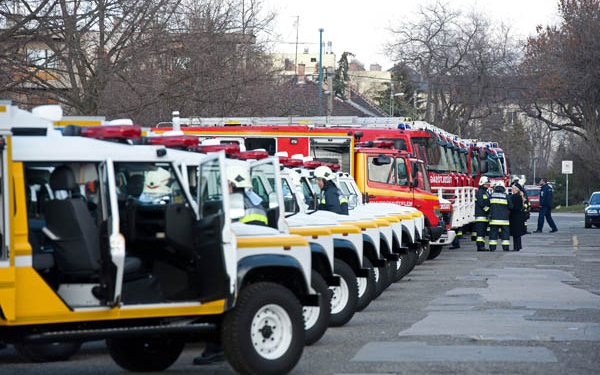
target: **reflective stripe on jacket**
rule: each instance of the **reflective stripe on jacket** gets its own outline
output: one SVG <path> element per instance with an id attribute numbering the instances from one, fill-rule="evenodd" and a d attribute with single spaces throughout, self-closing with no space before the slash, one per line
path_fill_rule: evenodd
<path id="1" fill-rule="evenodd" d="M 490 225 L 504 225 L 508 226 L 510 224 L 509 219 L 509 212 L 513 207 L 512 201 L 508 199 L 508 197 L 505 192 L 505 188 L 501 186 L 497 186 L 493 192 L 490 197 Z"/>

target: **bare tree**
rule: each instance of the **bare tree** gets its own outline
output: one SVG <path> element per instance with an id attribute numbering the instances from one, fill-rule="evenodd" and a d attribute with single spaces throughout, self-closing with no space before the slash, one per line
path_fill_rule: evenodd
<path id="1" fill-rule="evenodd" d="M 546 124 L 550 130 L 571 132 L 582 138 L 587 146 L 580 149 L 580 158 L 588 164 L 597 164 L 600 157 L 600 80 L 599 62 L 600 58 L 600 41 L 597 37 L 600 33 L 600 0 L 560 0 L 558 6 L 559 13 L 562 19 L 558 26 L 539 27 L 537 36 L 528 39 L 526 46 L 526 58 L 521 67 L 521 71 L 527 85 L 521 93 L 522 99 L 521 108 L 529 116 Z M 592 168 L 591 172 L 597 182 L 600 178 L 600 171 L 596 168 Z"/>
<path id="2" fill-rule="evenodd" d="M 425 119 L 452 132 L 463 133 L 468 125 L 474 120 L 479 120 L 491 116 L 495 108 L 509 96 L 503 76 L 512 71 L 513 63 L 516 59 L 518 50 L 508 27 L 494 25 L 484 16 L 475 12 L 464 14 L 439 1 L 431 5 L 421 7 L 416 17 L 416 22 L 412 19 L 391 30 L 396 41 L 387 47 L 396 60 L 413 68 L 420 73 L 421 79 L 427 83 L 428 91 Z"/>

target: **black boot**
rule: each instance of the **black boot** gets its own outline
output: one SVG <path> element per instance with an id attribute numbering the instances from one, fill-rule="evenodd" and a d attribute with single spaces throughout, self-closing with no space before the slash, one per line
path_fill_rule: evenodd
<path id="1" fill-rule="evenodd" d="M 221 345 L 211 343 L 207 343 L 207 344 L 203 352 L 200 356 L 194 358 L 193 363 L 195 365 L 205 365 L 210 364 L 216 362 L 221 362 L 225 360 L 225 357 L 223 349 Z"/>

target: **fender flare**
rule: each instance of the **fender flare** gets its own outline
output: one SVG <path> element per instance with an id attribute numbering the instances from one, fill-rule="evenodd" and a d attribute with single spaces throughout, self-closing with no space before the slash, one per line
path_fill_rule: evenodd
<path id="1" fill-rule="evenodd" d="M 298 298 L 303 305 L 308 306 L 313 306 L 318 305 L 318 295 L 311 295 L 309 286 L 304 277 L 304 271 L 299 261 L 293 257 L 287 255 L 277 254 L 258 254 L 248 256 L 241 259 L 237 262 L 237 285 L 238 291 L 243 286 L 250 276 L 258 276 L 262 278 L 266 281 L 269 281 L 269 275 L 271 271 L 280 272 L 285 276 L 280 283 L 288 287 Z"/>

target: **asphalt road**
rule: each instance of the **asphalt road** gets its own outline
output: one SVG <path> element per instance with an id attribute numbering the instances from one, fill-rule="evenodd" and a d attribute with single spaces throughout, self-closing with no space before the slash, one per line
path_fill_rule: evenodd
<path id="1" fill-rule="evenodd" d="M 463 239 L 459 250 L 446 250 L 436 259 L 417 267 L 407 278 L 391 286 L 363 312 L 357 314 L 346 327 L 330 329 L 318 343 L 305 349 L 302 359 L 291 374 L 541 374 L 600 374 L 600 228 L 584 229 L 583 214 L 554 214 L 560 232 L 550 234 L 547 224 L 543 234 L 526 235 L 523 240 L 524 250 L 519 252 L 476 253 L 473 241 Z M 40 364 L 26 363 L 10 348 L 0 350 L 0 374 L 126 374 L 106 354 L 102 342 L 86 343 L 80 353 L 67 362 Z M 226 363 L 201 367 L 192 365 L 192 360 L 202 347 L 189 345 L 179 360 L 163 374 L 233 374 L 231 368 Z M 533 215 L 528 223 L 533 231 L 538 216 Z"/>

